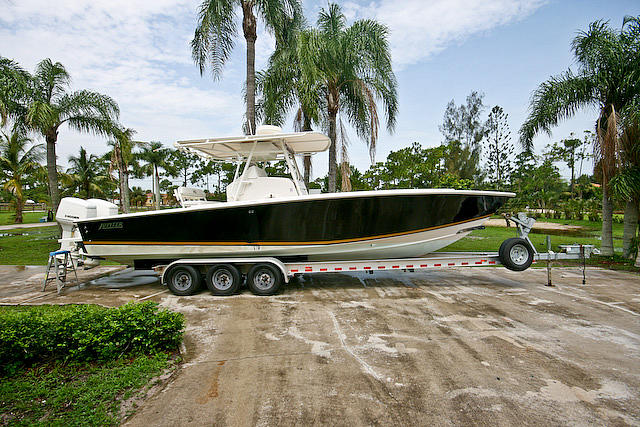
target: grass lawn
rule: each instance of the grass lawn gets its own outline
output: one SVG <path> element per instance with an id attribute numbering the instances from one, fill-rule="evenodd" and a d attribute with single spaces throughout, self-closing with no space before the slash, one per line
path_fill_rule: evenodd
<path id="1" fill-rule="evenodd" d="M 0 377 L 0 424 L 19 426 L 40 425 L 55 426 L 88 425 L 102 426 L 107 425 L 117 425 L 125 414 L 121 414 L 121 403 L 133 396 L 153 378 L 159 375 L 174 364 L 168 355 L 161 353 L 152 356 L 128 357 L 105 363 L 76 363 L 64 364 L 59 362 L 40 365 L 23 370 L 10 377 Z"/>
<path id="2" fill-rule="evenodd" d="M 486 227 L 485 229 L 473 231 L 470 235 L 449 246 L 441 251 L 497 251 L 504 240 L 511 237 L 517 237 L 516 228 L 512 227 L 508 228 L 504 227 Z M 562 234 L 555 235 L 553 230 L 544 230 L 544 234 L 540 233 L 530 233 L 529 236 L 537 251 L 546 251 L 546 235 L 549 234 L 551 238 L 552 250 L 558 251 L 558 245 L 571 244 L 575 243 L 580 244 L 592 244 L 600 248 L 601 241 L 598 239 L 599 233 L 589 230 L 583 232 Z M 614 246 L 617 248 L 622 248 L 622 229 L 621 227 L 618 234 L 614 228 Z"/>
<path id="3" fill-rule="evenodd" d="M 583 226 L 586 230 L 575 232 L 565 232 L 550 230 L 541 230 L 540 232 L 530 233 L 529 237 L 538 252 L 547 252 L 546 235 L 550 235 L 552 250 L 558 252 L 558 245 L 577 244 L 592 244 L 599 248 L 601 244 L 600 235 L 601 223 L 576 220 L 552 220 L 541 219 L 540 221 Z M 502 242 L 511 237 L 517 237 L 516 228 L 496 227 L 486 227 L 485 229 L 473 231 L 470 235 L 447 247 L 440 250 L 442 252 L 454 251 L 497 252 Z M 590 265 L 613 269 L 640 272 L 640 269 L 633 266 L 634 261 L 621 258 L 623 229 L 623 224 L 613 224 L 615 258 L 592 256 L 586 263 Z M 560 262 L 554 262 L 554 265 L 577 265 L 580 261 L 567 260 Z"/>
<path id="4" fill-rule="evenodd" d="M 46 265 L 48 260 L 49 252 L 56 250 L 61 246 L 57 240 L 60 236 L 59 231 L 57 226 L 46 227 L 0 231 L 0 264 L 7 265 Z"/>
<path id="5" fill-rule="evenodd" d="M 29 211 L 27 212 L 23 212 L 23 223 L 35 223 L 39 222 L 40 218 L 41 218 L 47 215 L 47 213 L 42 211 L 38 212 L 33 212 Z M 0 212 L 0 225 L 11 225 L 15 224 L 14 219 L 15 212 L 9 212 L 3 211 L 5 212 Z"/>

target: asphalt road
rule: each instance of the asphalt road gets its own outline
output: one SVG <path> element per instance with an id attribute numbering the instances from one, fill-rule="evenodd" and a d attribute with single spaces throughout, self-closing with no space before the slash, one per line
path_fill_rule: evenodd
<path id="1" fill-rule="evenodd" d="M 587 285 L 582 285 L 579 268 L 554 269 L 555 288 L 545 287 L 546 271 L 531 269 L 520 274 L 500 268 L 456 269 L 415 273 L 381 272 L 374 274 L 316 274 L 297 279 L 275 297 L 255 297 L 247 292 L 231 297 L 213 297 L 207 291 L 191 297 L 174 297 L 152 280 L 127 288 L 127 277 L 118 279 L 114 290 L 101 283 L 36 300 L 43 303 L 95 302 L 114 306 L 130 300 L 150 299 L 184 313 L 188 321 L 185 337 L 186 361 L 174 376 L 145 401 L 125 424 L 133 426 L 164 425 L 295 425 L 321 424 L 344 425 L 398 424 L 409 425 L 544 425 L 589 424 L 640 425 L 640 275 L 589 268 Z M 0 284 L 0 297 L 19 303 L 15 290 L 8 296 Z"/>

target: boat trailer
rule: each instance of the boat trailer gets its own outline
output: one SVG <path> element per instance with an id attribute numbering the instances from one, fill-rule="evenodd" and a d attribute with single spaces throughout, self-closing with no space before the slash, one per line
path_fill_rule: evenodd
<path id="1" fill-rule="evenodd" d="M 528 236 L 536 220 L 520 212 L 517 216 L 503 215 L 508 225 L 510 221 L 516 225 L 518 237 L 508 239 L 503 242 L 498 252 L 436 252 L 420 258 L 386 259 L 342 261 L 310 261 L 284 262 L 276 258 L 268 257 L 179 259 L 165 266 L 159 266 L 155 269 L 162 272 L 161 281 L 176 295 L 189 295 L 199 290 L 202 274 L 206 272 L 205 282 L 208 288 L 216 295 L 230 295 L 236 292 L 242 281 L 242 274 L 246 275 L 248 288 L 257 295 L 271 295 L 277 292 L 282 283 L 288 283 L 291 277 L 302 274 L 325 273 L 338 273 L 364 271 L 371 273 L 378 271 L 410 271 L 456 267 L 504 266 L 513 271 L 524 271 L 534 262 L 547 261 L 548 283 L 551 287 L 551 261 L 585 259 L 597 251 L 592 245 L 578 245 L 566 247 L 566 252 L 552 252 L 547 238 L 548 252 L 537 252 Z"/>

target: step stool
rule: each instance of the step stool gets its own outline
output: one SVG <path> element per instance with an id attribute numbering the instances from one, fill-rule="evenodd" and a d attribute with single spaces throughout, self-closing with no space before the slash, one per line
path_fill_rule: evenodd
<path id="1" fill-rule="evenodd" d="M 70 268 L 73 270 L 77 284 L 78 280 L 75 266 L 69 250 L 59 250 L 57 251 L 50 252 L 47 268 L 42 290 L 44 292 L 46 288 L 46 285 L 49 280 L 56 280 L 57 291 L 58 295 L 64 287 L 67 277 L 67 269 Z M 49 277 L 50 273 L 52 266 L 55 273 L 55 277 Z M 63 255 L 63 261 L 57 256 Z"/>

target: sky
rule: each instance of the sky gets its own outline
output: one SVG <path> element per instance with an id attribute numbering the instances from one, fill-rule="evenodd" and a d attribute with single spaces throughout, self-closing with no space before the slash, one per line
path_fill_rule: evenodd
<path id="1" fill-rule="evenodd" d="M 625 15 L 640 15 L 640 2 L 636 0 L 591 1 L 559 0 L 370 0 L 339 2 L 350 24 L 358 19 L 373 18 L 388 26 L 394 69 L 398 82 L 399 111 L 394 131 L 381 130 L 375 159 L 382 162 L 389 152 L 403 148 L 416 141 L 426 147 L 437 146 L 444 140 L 439 130 L 447 103 L 452 99 L 460 105 L 473 90 L 484 93 L 485 116 L 493 105 L 499 105 L 508 113 L 513 142 L 518 145 L 517 132 L 527 116 L 531 94 L 542 81 L 575 66 L 570 49 L 571 40 L 591 22 L 599 19 L 608 20 L 613 28 L 619 28 Z M 242 35 L 238 35 L 235 49 L 220 79 L 214 81 L 209 73 L 201 76 L 191 57 L 189 45 L 196 23 L 199 0 L 0 0 L 0 55 L 15 60 L 31 72 L 41 59 L 50 58 L 65 65 L 72 78 L 72 89 L 88 89 L 112 96 L 120 106 L 122 124 L 137 131 L 135 138 L 144 141 L 160 141 L 169 147 L 177 140 L 241 134 L 244 107 L 241 93 L 245 77 L 245 44 Z M 59 164 L 66 165 L 70 155 L 78 153 L 80 145 L 96 155 L 107 151 L 106 139 L 61 128 L 57 149 Z M 539 135 L 533 142 L 538 153 L 547 144 L 593 128 L 598 111 L 589 107 L 556 127 L 551 136 Z M 351 135 L 349 153 L 350 161 L 363 172 L 368 168 L 370 160 L 366 143 Z M 260 26 L 258 34 L 256 68 L 263 69 L 274 46 L 273 37 Z M 320 10 L 327 7 L 327 1 L 303 0 L 305 15 L 310 23 L 314 23 Z M 327 155 L 319 154 L 313 159 L 313 177 L 324 176 L 327 170 Z M 149 189 L 152 185 L 149 179 L 132 183 Z M 291 118 L 283 130 L 292 131 Z"/>

